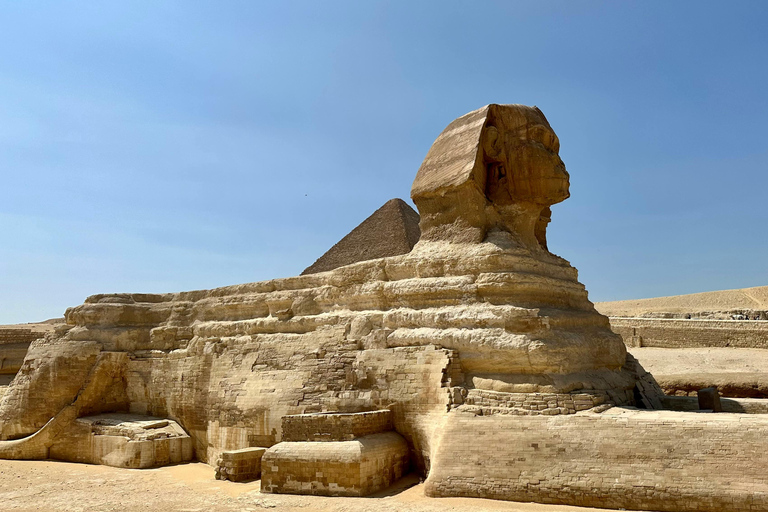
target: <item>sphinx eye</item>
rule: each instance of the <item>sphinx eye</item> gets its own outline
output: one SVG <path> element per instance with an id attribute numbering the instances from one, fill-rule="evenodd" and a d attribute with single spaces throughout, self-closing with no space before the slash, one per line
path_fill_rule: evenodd
<path id="1" fill-rule="evenodd" d="M 530 133 L 530 138 L 542 144 L 551 151 L 555 152 L 559 152 L 559 141 L 556 136 L 552 131 L 541 126 L 535 126 Z"/>
<path id="2" fill-rule="evenodd" d="M 528 135 L 529 138 L 538 142 L 545 143 L 547 135 L 545 130 L 540 126 L 535 126 L 529 130 Z"/>

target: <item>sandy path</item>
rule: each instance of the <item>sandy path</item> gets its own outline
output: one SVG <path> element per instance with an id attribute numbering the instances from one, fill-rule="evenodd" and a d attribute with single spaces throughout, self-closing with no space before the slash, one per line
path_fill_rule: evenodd
<path id="1" fill-rule="evenodd" d="M 232 511 L 251 512 L 267 509 L 287 511 L 352 512 L 440 512 L 457 511 L 476 512 L 485 511 L 518 512 L 597 512 L 599 509 L 506 502 L 467 498 L 450 498 L 432 499 L 424 496 L 423 488 L 414 477 L 409 477 L 387 492 L 368 498 L 331 498 L 303 496 L 260 494 L 260 482 L 242 483 L 222 482 L 214 479 L 214 470 L 201 462 L 149 470 L 130 470 L 99 466 L 49 461 L 12 461 L 0 460 L 0 500 L 4 511 L 67 512 L 108 511 L 133 512 L 143 511 L 171 512 L 228 512 Z"/>

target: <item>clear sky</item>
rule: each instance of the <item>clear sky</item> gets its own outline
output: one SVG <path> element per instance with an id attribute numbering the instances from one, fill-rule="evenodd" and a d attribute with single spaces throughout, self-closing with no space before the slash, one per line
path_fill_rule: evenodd
<path id="1" fill-rule="evenodd" d="M 0 324 L 54 318 L 94 293 L 182 291 L 296 275 L 389 198 L 407 198 L 414 175 L 433 140 L 452 119 L 489 103 L 536 104 L 543 110 L 561 140 L 561 155 L 571 175 L 571 199 L 554 207 L 549 233 L 549 249 L 574 263 L 593 301 L 661 296 L 768 284 L 768 1 L 547 2 L 357 1 L 2 2 L 0 10 Z"/>

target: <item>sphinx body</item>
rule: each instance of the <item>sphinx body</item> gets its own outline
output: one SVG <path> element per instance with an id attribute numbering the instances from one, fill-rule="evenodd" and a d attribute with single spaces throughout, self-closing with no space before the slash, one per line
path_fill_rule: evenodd
<path id="1" fill-rule="evenodd" d="M 489 105 L 457 119 L 442 132 L 428 153 L 413 183 L 412 197 L 421 214 L 422 237 L 409 254 L 355 263 L 322 273 L 207 290 L 165 294 L 118 294 L 93 296 L 66 312 L 67 327 L 32 344 L 21 370 L 0 401 L 0 457 L 41 458 L 55 452 L 60 435 L 75 418 L 89 414 L 127 412 L 173 419 L 191 435 L 196 459 L 212 462 L 224 450 L 273 445 L 281 441 L 281 419 L 286 415 L 327 411 L 354 412 L 388 408 L 393 412 L 395 429 L 407 439 L 417 469 L 428 476 L 428 492 L 434 495 L 463 494 L 535 501 L 578 502 L 573 493 L 542 494 L 512 473 L 501 484 L 475 479 L 448 462 L 467 456 L 451 449 L 473 444 L 462 436 L 495 417 L 495 428 L 508 432 L 549 427 L 515 422 L 521 418 L 567 419 L 633 403 L 638 396 L 638 375 L 620 337 L 611 332 L 607 318 L 597 313 L 571 264 L 547 250 L 546 233 L 552 206 L 568 197 L 569 177 L 558 155 L 559 142 L 543 114 L 533 106 Z M 632 508 L 648 505 L 617 485 L 615 503 Z M 488 463 L 487 451 L 475 450 Z M 577 504 L 596 504 L 597 497 Z"/>

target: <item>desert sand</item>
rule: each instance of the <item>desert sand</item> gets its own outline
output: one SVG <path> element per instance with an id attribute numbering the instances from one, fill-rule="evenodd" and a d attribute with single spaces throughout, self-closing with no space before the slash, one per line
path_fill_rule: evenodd
<path id="1" fill-rule="evenodd" d="M 240 483 L 214 480 L 214 468 L 202 463 L 180 465 L 148 470 L 130 470 L 94 465 L 46 461 L 28 461 L 0 460 L 0 501 L 6 511 L 65 512 L 109 511 L 134 512 L 151 510 L 157 512 L 257 511 L 267 509 L 286 511 L 351 512 L 446 512 L 450 511 L 549 512 L 596 512 L 600 509 L 526 503 L 518 503 L 468 498 L 428 498 L 424 496 L 423 487 L 414 476 L 406 477 L 384 492 L 365 498 L 332 498 L 327 497 L 265 494 L 260 493 L 260 482 Z"/>
<path id="2" fill-rule="evenodd" d="M 768 309 L 768 285 L 748 288 L 707 292 L 692 294 L 653 298 L 607 302 L 596 302 L 595 307 L 599 312 L 607 316 L 619 316 L 630 317 L 639 316 L 643 314 L 663 312 L 670 313 L 693 313 L 741 309 L 762 310 Z"/>

